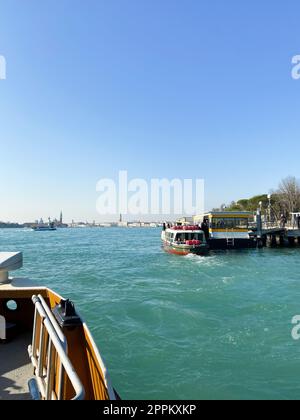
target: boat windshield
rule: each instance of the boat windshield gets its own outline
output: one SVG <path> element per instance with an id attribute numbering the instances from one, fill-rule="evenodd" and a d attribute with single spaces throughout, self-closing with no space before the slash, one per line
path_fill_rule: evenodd
<path id="1" fill-rule="evenodd" d="M 166 232 L 166 238 L 168 241 L 172 241 L 174 238 L 174 233 L 168 232 Z"/>

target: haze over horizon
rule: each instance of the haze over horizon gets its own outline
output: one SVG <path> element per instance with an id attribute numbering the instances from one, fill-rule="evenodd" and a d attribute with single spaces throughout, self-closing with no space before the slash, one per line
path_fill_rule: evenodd
<path id="1" fill-rule="evenodd" d="M 43 1 L 2 0 L 1 4 L 0 53 L 6 60 L 7 80 L 0 80 L 0 95 L 1 195 L 0 220 L 22 222 L 58 217 L 62 209 L 65 221 L 111 221 L 109 217 L 101 216 L 96 211 L 97 192 L 96 185 L 100 178 L 115 178 L 120 170 L 126 169 L 130 178 L 204 179 L 206 190 L 205 208 L 210 209 L 232 201 L 266 193 L 277 187 L 281 179 L 289 175 L 299 177 L 299 140 L 298 127 L 300 104 L 300 81 L 292 78 L 292 57 L 300 53 L 298 16 L 300 12 L 300 3 L 294 0 L 289 3 L 253 0 L 245 7 L 245 2 L 216 0 L 213 4 L 207 1 L 151 0 L 90 0 L 87 4 L 79 0 Z M 161 218 L 153 215 L 152 220 Z"/>

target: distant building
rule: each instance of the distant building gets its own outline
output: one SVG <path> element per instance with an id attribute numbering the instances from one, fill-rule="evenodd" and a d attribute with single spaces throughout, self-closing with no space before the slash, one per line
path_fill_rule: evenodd
<path id="1" fill-rule="evenodd" d="M 124 222 L 122 221 L 118 223 L 117 226 L 120 227 L 128 227 L 128 222 Z"/>

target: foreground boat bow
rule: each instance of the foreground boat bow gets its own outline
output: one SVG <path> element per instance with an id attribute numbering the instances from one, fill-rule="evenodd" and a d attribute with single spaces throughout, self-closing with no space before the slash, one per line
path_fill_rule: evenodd
<path id="1" fill-rule="evenodd" d="M 80 399 L 93 400 L 117 400 L 117 395 L 112 386 L 108 372 L 87 326 L 75 309 L 73 304 L 46 287 L 39 287 L 29 280 L 19 279 L 9 279 L 8 272 L 21 267 L 22 263 L 22 253 L 0 253 L 0 399 L 17 399 L 70 400 Z"/>

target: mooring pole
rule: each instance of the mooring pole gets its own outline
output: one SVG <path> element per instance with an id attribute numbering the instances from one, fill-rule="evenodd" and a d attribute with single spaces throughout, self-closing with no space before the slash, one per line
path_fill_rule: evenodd
<path id="1" fill-rule="evenodd" d="M 261 208 L 257 209 L 256 217 L 257 231 L 257 245 L 260 249 L 261 248 L 263 247 L 263 243 L 262 234 L 263 234 L 262 229 L 262 223 Z"/>

